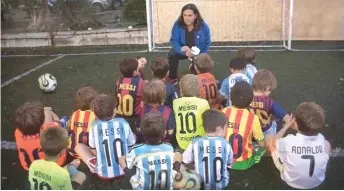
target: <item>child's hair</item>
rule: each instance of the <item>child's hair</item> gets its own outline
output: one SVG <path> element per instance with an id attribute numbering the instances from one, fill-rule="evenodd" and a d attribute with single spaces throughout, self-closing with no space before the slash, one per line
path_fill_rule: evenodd
<path id="1" fill-rule="evenodd" d="M 245 59 L 246 61 L 247 62 L 251 64 L 255 64 L 255 61 L 256 53 L 254 49 L 250 47 L 243 47 L 245 48 L 241 48 L 237 51 L 236 56 L 236 57 Z"/>
<path id="2" fill-rule="evenodd" d="M 147 61 L 148 63 L 148 58 L 143 56 L 136 56 L 135 59 L 138 60 L 142 58 L 145 58 Z"/>
<path id="3" fill-rule="evenodd" d="M 127 78 L 133 77 L 135 69 L 136 71 L 138 66 L 138 61 L 134 58 L 127 58 L 129 59 L 124 59 L 124 60 L 120 62 L 120 71 L 123 76 Z"/>
<path id="4" fill-rule="evenodd" d="M 298 126 L 298 129 L 301 133 L 306 135 L 311 136 L 315 135 L 319 133 L 319 129 L 323 128 L 325 125 L 325 113 L 322 107 L 319 105 L 313 102 L 303 102 L 297 107 L 295 117 L 296 122 Z"/>
<path id="5" fill-rule="evenodd" d="M 153 61 L 151 65 L 151 69 L 155 78 L 161 79 L 165 78 L 169 70 L 169 64 L 167 59 L 166 58 L 158 57 Z"/>
<path id="6" fill-rule="evenodd" d="M 166 92 L 164 83 L 161 80 L 155 79 L 146 84 L 144 89 L 143 90 L 143 99 L 144 103 L 149 104 L 163 104 L 164 101 L 166 96 Z"/>
<path id="7" fill-rule="evenodd" d="M 68 143 L 68 133 L 66 129 L 59 127 L 49 127 L 42 131 L 40 135 L 40 143 L 43 151 L 46 155 L 51 156 L 57 156 L 61 151 L 67 147 Z"/>
<path id="8" fill-rule="evenodd" d="M 151 144 L 158 144 L 161 140 L 164 134 L 166 129 L 165 124 L 164 117 L 163 119 L 163 114 L 159 112 L 152 112 L 148 113 L 143 117 L 140 128 L 144 136 L 146 141 Z"/>
<path id="9" fill-rule="evenodd" d="M 203 124 L 204 128 L 207 133 L 214 133 L 216 132 L 216 128 L 219 127 L 223 128 L 227 125 L 228 121 L 228 120 L 224 113 L 214 109 L 208 109 L 210 110 L 206 110 L 202 115 Z"/>
<path id="10" fill-rule="evenodd" d="M 230 62 L 229 67 L 230 69 L 237 70 L 244 70 L 246 66 L 247 63 L 246 62 L 243 58 L 233 58 Z"/>
<path id="11" fill-rule="evenodd" d="M 236 83 L 235 84 L 231 89 L 230 96 L 230 97 L 232 105 L 240 109 L 243 109 L 248 107 L 252 101 L 253 99 L 253 90 L 251 86 L 245 81 L 240 81 Z"/>
<path id="12" fill-rule="evenodd" d="M 17 128 L 25 135 L 33 135 L 39 133 L 40 131 L 41 126 L 43 125 L 45 120 L 44 109 L 43 105 L 39 102 L 37 101 L 33 101 L 35 102 L 27 102 L 18 107 L 15 113 L 15 117 L 14 121 L 16 128 Z"/>
<path id="13" fill-rule="evenodd" d="M 277 82 L 274 74 L 267 70 L 263 69 L 261 70 L 260 70 L 254 75 L 253 80 L 252 86 L 255 91 L 265 92 L 266 91 L 271 91 L 277 88 Z"/>
<path id="14" fill-rule="evenodd" d="M 199 81 L 197 75 L 190 74 L 186 74 L 180 79 L 180 83 L 179 84 L 183 97 L 194 97 L 198 96 L 199 92 Z"/>
<path id="15" fill-rule="evenodd" d="M 88 86 L 89 87 L 83 87 L 77 90 L 77 91 L 75 95 L 76 108 L 78 109 L 85 110 L 89 110 L 90 108 L 90 104 L 92 100 L 93 100 L 96 95 L 98 95 L 98 91 L 93 88 Z"/>
<path id="16" fill-rule="evenodd" d="M 199 55 L 195 58 L 194 63 L 196 65 L 197 69 L 200 73 L 204 73 L 211 72 L 211 71 L 213 67 L 214 63 L 212 59 L 208 54 L 203 53 Z"/>
<path id="17" fill-rule="evenodd" d="M 99 94 L 92 100 L 91 105 L 91 109 L 100 120 L 107 120 L 112 118 L 114 114 L 114 110 L 116 105 L 116 101 L 113 96 L 112 96 L 105 94 Z"/>

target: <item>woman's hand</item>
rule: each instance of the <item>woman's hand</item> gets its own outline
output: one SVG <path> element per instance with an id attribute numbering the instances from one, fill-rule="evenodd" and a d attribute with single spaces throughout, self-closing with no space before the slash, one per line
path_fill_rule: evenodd
<path id="1" fill-rule="evenodd" d="M 188 58 L 191 58 L 195 56 L 194 53 L 193 55 L 191 50 L 192 49 L 188 50 L 185 54 Z"/>
<path id="2" fill-rule="evenodd" d="M 192 50 L 187 46 L 183 46 L 181 49 L 182 52 L 187 52 Z"/>

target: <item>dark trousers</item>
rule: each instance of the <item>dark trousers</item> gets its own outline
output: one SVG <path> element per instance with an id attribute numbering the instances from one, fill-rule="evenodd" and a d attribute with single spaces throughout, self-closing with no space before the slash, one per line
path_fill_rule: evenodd
<path id="1" fill-rule="evenodd" d="M 175 50 L 171 49 L 169 53 L 168 52 L 169 69 L 169 77 L 172 79 L 177 79 L 178 77 L 178 69 L 179 61 L 182 60 L 188 59 L 188 57 L 184 55 L 182 55 L 176 52 Z M 196 74 L 196 72 L 193 65 L 193 61 L 192 63 L 192 66 L 190 68 L 190 73 Z"/>

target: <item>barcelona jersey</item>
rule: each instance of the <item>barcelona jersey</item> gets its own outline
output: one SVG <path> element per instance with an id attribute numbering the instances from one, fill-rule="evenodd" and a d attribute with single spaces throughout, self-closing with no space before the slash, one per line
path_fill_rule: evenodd
<path id="1" fill-rule="evenodd" d="M 246 109 L 240 109 L 233 107 L 227 107 L 222 110 L 228 118 L 229 123 L 226 134 L 226 138 L 232 146 L 233 152 L 233 162 L 244 161 L 248 159 L 252 156 L 253 151 L 252 142 L 252 137 L 258 142 L 264 140 L 264 136 L 260 125 L 259 118 L 253 113 Z"/>
<path id="2" fill-rule="evenodd" d="M 34 160 L 43 159 L 45 158 L 45 154 L 42 152 L 40 142 L 40 133 L 38 133 L 34 135 L 24 135 L 19 129 L 15 129 L 15 137 L 16 143 L 18 150 L 18 154 L 20 162 L 22 166 L 25 170 L 29 170 L 29 168 L 31 164 Z M 50 122 L 52 123 L 43 124 L 42 128 L 41 126 L 41 131 L 47 128 L 52 127 L 60 127 L 58 126 L 60 125 L 55 122 Z M 66 154 L 68 153 L 65 153 L 59 158 L 58 163 L 60 166 L 63 165 L 66 159 Z"/>
<path id="3" fill-rule="evenodd" d="M 253 100 L 250 105 L 250 111 L 256 114 L 258 117 L 260 121 L 263 132 L 269 130 L 272 124 L 272 115 L 279 119 L 283 119 L 286 114 L 286 111 L 276 102 L 269 97 L 267 96 L 254 96 Z"/>
<path id="4" fill-rule="evenodd" d="M 135 76 L 131 78 L 122 77 L 118 80 L 116 84 L 117 110 L 117 115 L 123 117 L 128 117 L 139 116 L 141 109 L 141 103 L 143 94 L 144 82 L 142 78 L 138 76 Z"/>
<path id="5" fill-rule="evenodd" d="M 203 74 L 198 74 L 198 78 L 200 83 L 200 86 L 199 97 L 207 100 L 208 101 L 211 108 L 217 109 L 221 106 L 220 105 L 218 98 L 218 93 L 216 80 L 214 76 L 210 73 L 201 73 Z"/>
<path id="6" fill-rule="evenodd" d="M 73 113 L 70 119 L 70 135 L 69 148 L 72 155 L 76 156 L 76 154 L 74 150 L 76 145 L 79 143 L 82 143 L 88 146 L 89 132 L 91 128 L 92 123 L 95 119 L 95 114 L 90 110 L 78 110 L 74 112 Z"/>
<path id="7" fill-rule="evenodd" d="M 171 108 L 168 107 L 163 105 L 156 106 L 156 107 L 145 104 L 143 109 L 142 109 L 140 114 L 140 118 L 141 120 L 144 116 L 144 115 L 148 113 L 157 111 L 163 114 L 164 119 L 166 126 L 166 131 L 167 133 L 165 137 L 164 135 L 163 141 L 169 141 L 168 130 L 172 130 L 175 129 L 175 121 L 174 114 Z M 138 123 L 138 128 L 140 124 L 141 123 Z"/>

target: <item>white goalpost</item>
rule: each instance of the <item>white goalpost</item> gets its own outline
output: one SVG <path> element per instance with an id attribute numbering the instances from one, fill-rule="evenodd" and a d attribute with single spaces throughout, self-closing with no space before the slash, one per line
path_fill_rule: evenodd
<path id="1" fill-rule="evenodd" d="M 291 12 L 287 12 L 290 4 L 288 0 L 198 0 L 188 1 L 186 0 L 146 0 L 147 18 L 148 45 L 150 51 L 158 49 L 163 49 L 170 48 L 169 41 L 173 24 L 179 16 L 182 7 L 188 3 L 195 3 L 199 9 L 204 19 L 208 24 L 210 28 L 212 41 L 211 48 L 236 48 L 248 46 L 252 47 L 273 48 L 288 48 L 290 42 L 287 38 L 290 36 L 287 25 L 291 22 L 289 18 Z"/>
<path id="2" fill-rule="evenodd" d="M 331 50 L 344 50 L 344 30 L 342 18 L 344 18 L 344 11 L 341 10 L 344 5 L 344 0 L 333 0 L 324 2 L 323 0 L 146 0 L 148 43 L 149 51 L 168 49 L 170 48 L 169 42 L 172 26 L 179 16 L 183 6 L 189 3 L 194 3 L 198 8 L 202 16 L 210 27 L 212 43 L 210 48 L 221 49 L 235 49 L 247 46 L 266 49 L 307 50 L 311 49 L 318 50 L 326 49 L 326 44 L 332 43 Z M 304 45 L 300 49 L 298 44 Z"/>

